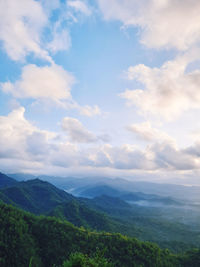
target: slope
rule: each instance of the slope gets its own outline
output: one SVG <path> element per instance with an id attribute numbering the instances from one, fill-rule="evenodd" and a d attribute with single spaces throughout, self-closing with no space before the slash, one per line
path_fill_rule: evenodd
<path id="1" fill-rule="evenodd" d="M 161 250 L 157 245 L 146 242 L 141 242 L 135 239 L 126 237 L 119 234 L 99 233 L 89 232 L 78 228 L 67 222 L 62 222 L 57 219 L 43 216 L 37 217 L 5 204 L 0 204 L 0 263 L 2 267 L 21 267 L 28 266 L 31 258 L 32 266 L 43 267 L 60 266 L 64 260 L 68 258 L 71 253 L 77 251 L 86 254 L 93 255 L 97 249 L 104 252 L 104 256 L 109 259 L 113 263 L 115 267 L 128 267 L 141 266 L 156 267 L 182 266 L 181 259 L 172 255 L 167 250 Z M 198 266 L 193 264 L 193 267 Z"/>
<path id="2" fill-rule="evenodd" d="M 57 188 L 51 184 L 47 182 L 42 181 L 38 179 L 28 181 L 24 182 L 18 182 L 15 186 L 4 188 L 0 190 L 0 199 L 7 203 L 15 203 L 19 207 L 25 210 L 32 212 L 36 214 L 40 214 L 48 212 L 54 208 L 58 205 L 66 201 L 70 201 L 75 198 L 64 191 Z"/>
<path id="3" fill-rule="evenodd" d="M 0 188 L 2 188 L 15 185 L 17 184 L 17 181 L 12 178 L 11 178 L 6 175 L 2 173 L 0 173 Z"/>

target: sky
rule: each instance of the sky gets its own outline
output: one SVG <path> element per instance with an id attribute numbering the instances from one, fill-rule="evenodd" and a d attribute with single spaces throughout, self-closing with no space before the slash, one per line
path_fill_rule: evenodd
<path id="1" fill-rule="evenodd" d="M 24 173 L 82 177 L 91 176 L 120 177 L 132 180 L 141 180 L 176 183 L 189 185 L 200 184 L 200 11 L 200 0 L 42 0 L 0 0 L 0 171 L 7 173 Z"/>

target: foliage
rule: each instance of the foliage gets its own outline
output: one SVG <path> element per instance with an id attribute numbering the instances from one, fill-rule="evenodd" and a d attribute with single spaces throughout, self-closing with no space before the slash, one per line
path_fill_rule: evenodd
<path id="1" fill-rule="evenodd" d="M 71 253 L 69 260 L 68 260 L 63 263 L 63 267 L 113 267 L 115 266 L 111 263 L 105 258 L 102 255 L 96 254 L 95 257 L 90 257 L 86 254 L 81 253 L 77 252 L 72 254 Z"/>
<path id="2" fill-rule="evenodd" d="M 85 255 L 95 255 L 97 249 L 105 251 L 104 254 L 105 262 L 110 260 L 115 267 L 153 266 L 160 267 L 179 266 L 180 260 L 178 257 L 171 254 L 166 250 L 162 250 L 156 245 L 152 243 L 139 241 L 136 239 L 127 237 L 120 234 L 100 233 L 88 231 L 82 228 L 78 228 L 66 221 L 62 221 L 56 218 L 43 216 L 36 216 L 20 210 L 14 207 L 4 204 L 0 204 L 0 267 L 25 267 L 29 266 L 46 267 L 59 266 L 74 253 L 79 252 Z M 91 261 L 97 260 L 95 256 L 91 256 Z"/>
<path id="3" fill-rule="evenodd" d="M 146 207 L 140 207 L 136 205 L 130 205 L 118 197 L 101 196 L 91 199 L 76 198 L 71 195 L 47 182 L 42 181 L 38 179 L 34 179 L 26 182 L 15 182 L 12 186 L 1 188 L 0 193 L 0 198 L 3 202 L 11 204 L 37 215 L 44 214 L 42 215 L 54 216 L 60 219 L 69 221 L 79 227 L 83 227 L 89 230 L 102 231 L 113 233 L 121 233 L 132 237 L 136 237 L 141 240 L 154 242 L 163 248 L 169 248 L 174 252 L 182 252 L 188 249 L 200 246 L 200 237 L 199 232 L 195 231 L 190 227 L 175 221 L 169 221 L 168 218 L 162 218 L 161 209 Z M 9 184 L 11 178 L 4 175 L 2 179 L 4 185 Z M 170 208 L 169 217 L 173 215 Z"/>

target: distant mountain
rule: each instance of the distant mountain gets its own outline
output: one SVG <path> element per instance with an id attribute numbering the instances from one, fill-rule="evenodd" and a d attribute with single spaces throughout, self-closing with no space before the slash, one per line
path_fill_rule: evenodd
<path id="1" fill-rule="evenodd" d="M 37 178 L 37 176 L 31 174 L 19 173 L 15 173 L 11 174 L 8 174 L 8 176 L 13 178 L 14 179 L 18 181 L 23 181 L 32 180 Z"/>
<path id="2" fill-rule="evenodd" d="M 92 187 L 101 186 L 105 186 L 103 185 L 109 186 L 117 190 L 123 191 L 134 192 L 141 192 L 147 194 L 151 194 L 158 195 L 162 197 L 169 197 L 181 200 L 194 201 L 198 201 L 200 204 L 200 186 L 188 186 L 172 184 L 168 184 L 143 181 L 132 181 L 121 178 L 117 178 L 99 177 L 96 176 L 92 177 L 85 177 L 81 178 L 73 177 L 61 177 L 41 175 L 37 177 L 42 180 L 50 182 L 59 188 L 67 191 L 76 196 L 79 196 L 81 192 L 88 189 Z M 36 177 L 29 174 L 9 174 L 9 176 L 21 181 L 22 180 L 32 179 Z"/>
<path id="3" fill-rule="evenodd" d="M 0 188 L 2 188 L 15 185 L 17 184 L 17 181 L 6 175 L 2 173 L 0 173 Z"/>
<path id="4" fill-rule="evenodd" d="M 157 195 L 151 194 L 147 194 L 140 192 L 131 192 L 119 190 L 107 185 L 100 185 L 98 186 L 90 187 L 86 189 L 84 188 L 83 188 L 82 192 L 80 187 L 79 189 L 79 196 L 88 198 L 92 198 L 97 197 L 102 195 L 106 195 L 112 197 L 117 197 L 121 199 L 130 203 L 149 206 L 150 205 L 181 205 L 181 202 L 173 199 L 169 197 L 162 197 Z"/>
<path id="5" fill-rule="evenodd" d="M 92 199 L 82 198 L 80 198 L 80 202 L 81 201 L 91 208 L 101 212 L 105 212 L 108 215 L 114 217 L 119 218 L 121 217 L 122 221 L 124 217 L 126 221 L 126 216 L 128 216 L 133 213 L 133 209 L 131 205 L 124 201 L 119 198 L 115 197 L 111 197 L 106 195 L 102 195 Z"/>
<path id="6" fill-rule="evenodd" d="M 120 191 L 137 192 L 141 192 L 145 194 L 152 194 L 157 195 L 163 197 L 169 197 L 181 200 L 198 201 L 200 202 L 200 186 L 188 186 L 172 184 L 164 184 L 152 182 L 142 181 L 132 181 L 120 178 L 116 178 L 96 177 L 85 177 L 81 178 L 73 177 L 62 177 L 44 176 L 40 176 L 40 179 L 49 181 L 60 188 L 65 190 L 71 193 L 76 196 L 82 195 L 84 191 L 86 191 L 91 188 L 102 186 L 108 186 Z"/>
<path id="7" fill-rule="evenodd" d="M 98 196 L 105 195 L 113 197 L 117 197 L 121 195 L 122 194 L 121 191 L 118 190 L 107 185 L 98 185 L 100 186 L 96 186 L 88 188 L 87 189 L 83 188 L 83 190 L 79 192 L 79 196 L 82 197 L 93 198 Z M 81 190 L 80 188 L 79 190 Z"/>
<path id="8" fill-rule="evenodd" d="M 136 192 L 134 193 L 127 193 L 120 196 L 120 198 L 130 203 L 132 203 L 145 206 L 145 205 L 149 206 L 154 205 L 172 205 L 176 206 L 178 205 L 182 205 L 182 203 L 180 201 L 173 199 L 169 197 L 162 197 L 157 195 L 149 194 L 145 194 L 140 192 Z"/>

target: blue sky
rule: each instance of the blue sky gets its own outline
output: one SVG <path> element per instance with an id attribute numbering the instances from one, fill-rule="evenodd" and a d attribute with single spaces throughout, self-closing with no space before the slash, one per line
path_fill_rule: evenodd
<path id="1" fill-rule="evenodd" d="M 190 184 L 199 184 L 200 156 L 200 123 L 198 119 L 200 114 L 200 46 L 200 23 L 199 19 L 200 3 L 196 0 L 140 0 L 93 0 L 54 0 L 50 1 L 44 0 L 0 0 L 0 167 L 1 171 L 9 173 L 18 172 L 41 174 L 84 176 L 92 175 L 114 177 L 118 176 L 133 179 Z"/>

